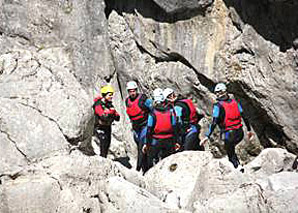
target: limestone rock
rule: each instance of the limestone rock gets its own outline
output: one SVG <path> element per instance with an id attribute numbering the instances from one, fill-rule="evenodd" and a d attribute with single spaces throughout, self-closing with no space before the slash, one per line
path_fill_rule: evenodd
<path id="1" fill-rule="evenodd" d="M 271 149 L 266 149 L 261 152 L 259 156 L 258 156 L 251 162 L 246 167 L 249 172 L 255 175 L 256 178 L 260 173 L 263 177 L 265 175 L 269 175 L 277 173 L 284 171 L 292 171 L 292 165 L 295 159 L 295 155 L 292 154 L 283 149 L 273 148 L 269 148 Z"/>
<path id="2" fill-rule="evenodd" d="M 147 184 L 146 188 L 152 193 L 156 195 L 160 199 L 167 203 L 171 204 L 176 207 L 182 208 L 186 208 L 191 199 L 190 195 L 194 189 L 196 181 L 198 181 L 198 177 L 201 172 L 206 169 L 205 167 L 213 156 L 210 153 L 204 152 L 186 151 L 168 157 L 163 160 L 156 165 L 148 171 L 145 175 Z"/>
<path id="3" fill-rule="evenodd" d="M 93 86 L 96 81 L 104 82 L 99 78 L 110 77 L 114 71 L 108 45 L 106 28 L 107 24 L 104 12 L 105 5 L 103 0 L 81 1 L 60 1 L 34 0 L 32 1 L 0 1 L 1 8 L 0 11 L 0 17 L 1 21 L 0 26 L 1 37 L 0 42 L 0 50 L 1 54 L 16 48 L 36 50 L 41 50 L 45 48 L 62 47 L 67 49 L 73 64 L 73 72 L 80 83 L 87 89 Z"/>
<path id="4" fill-rule="evenodd" d="M 0 167 L 0 174 L 4 175 L 5 174 L 12 174 L 16 173 L 20 170 L 27 165 L 27 161 L 26 156 L 24 156 L 22 152 L 21 152 L 15 147 L 17 146 L 6 134 L 1 132 L 0 135 L 1 146 L 0 147 L 1 158 Z"/>
<path id="5" fill-rule="evenodd" d="M 289 212 L 295 212 L 297 208 L 296 207 L 295 201 L 297 200 L 297 192 L 298 194 L 297 185 L 297 180 L 298 175 L 297 173 L 289 172 L 284 172 L 280 173 L 271 175 L 268 179 L 270 191 L 268 190 L 266 195 L 268 198 L 268 202 L 270 206 L 271 206 L 273 211 L 280 212 L 285 210 L 285 209 Z"/>
<path id="6" fill-rule="evenodd" d="M 176 209 L 177 210 L 172 209 L 166 204 L 153 195 L 147 191 L 134 185 L 123 179 L 118 177 L 111 177 L 104 182 L 100 196 L 100 200 L 102 200 L 105 211 L 110 212 L 170 212 L 183 212 Z"/>
<path id="7" fill-rule="evenodd" d="M 153 0 L 168 13 L 188 12 L 188 10 L 197 10 L 204 9 L 208 6 L 210 6 L 213 2 L 213 0 L 192 0 L 188 1 L 178 0 L 167 0 L 163 1 L 159 0 Z"/>
<path id="8" fill-rule="evenodd" d="M 1 197 L 0 212 L 10 212 L 14 213 L 21 212 L 55 212 L 58 206 L 60 197 L 60 188 L 57 182 L 53 179 L 49 177 L 41 176 L 34 176 L 30 177 L 21 177 L 14 181 L 6 183 L 4 186 L 1 186 L 0 197 Z"/>
<path id="9" fill-rule="evenodd" d="M 32 108 L 22 104 L 9 99 L 0 98 L 2 103 L 0 107 L 1 113 L 1 132 L 7 135 L 8 140 L 15 145 L 14 149 L 17 149 L 20 153 L 31 161 L 35 159 L 41 158 L 48 155 L 53 152 L 67 148 L 67 142 L 57 125 L 57 124 L 42 115 L 36 110 Z M 12 164 L 14 162 L 9 162 Z"/>

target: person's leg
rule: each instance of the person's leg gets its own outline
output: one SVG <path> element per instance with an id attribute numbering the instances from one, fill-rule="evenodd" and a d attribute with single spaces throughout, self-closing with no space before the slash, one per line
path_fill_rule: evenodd
<path id="1" fill-rule="evenodd" d="M 158 161 L 159 160 L 158 155 L 160 151 L 159 143 L 154 139 L 153 138 L 153 143 L 151 144 L 147 153 L 147 170 L 148 170 L 155 165 Z"/>
<path id="2" fill-rule="evenodd" d="M 111 141 L 111 127 L 107 128 L 101 128 L 96 130 L 96 135 L 100 142 L 100 156 L 105 157 L 106 159 L 108 152 Z"/>
<path id="3" fill-rule="evenodd" d="M 241 142 L 244 137 L 244 133 L 242 128 L 241 128 L 234 130 L 235 136 L 234 135 L 235 139 L 234 142 L 235 140 L 235 146 L 239 143 Z"/>
<path id="4" fill-rule="evenodd" d="M 169 156 L 170 155 L 175 153 L 175 142 L 174 138 L 168 138 L 170 139 L 165 139 L 160 143 L 161 145 L 161 159 L 162 159 Z"/>
<path id="5" fill-rule="evenodd" d="M 140 131 L 142 130 L 137 131 L 133 130 L 133 132 L 134 140 L 137 145 L 137 161 L 136 170 L 139 171 L 140 171 L 142 162 L 142 156 L 143 158 L 142 151 L 142 144 L 140 140 Z"/>
<path id="6" fill-rule="evenodd" d="M 184 143 L 184 150 L 203 150 L 199 143 L 199 133 L 198 129 L 195 125 L 191 125 L 187 132 L 185 136 Z"/>
<path id="7" fill-rule="evenodd" d="M 147 154 L 142 153 L 142 148 L 146 141 L 145 142 L 146 138 L 147 128 L 146 126 L 144 127 L 143 127 L 140 133 L 140 137 L 139 135 L 140 140 L 139 141 L 140 153 L 139 153 L 141 157 L 140 162 L 142 163 L 140 163 L 143 173 L 145 173 L 148 169 L 148 164 L 147 159 L 148 161 Z"/>
<path id="8" fill-rule="evenodd" d="M 231 131 L 224 132 L 224 137 L 225 149 L 226 149 L 229 160 L 233 165 L 236 169 L 240 163 L 237 156 L 235 152 L 235 137 L 234 131 L 230 130 Z"/>

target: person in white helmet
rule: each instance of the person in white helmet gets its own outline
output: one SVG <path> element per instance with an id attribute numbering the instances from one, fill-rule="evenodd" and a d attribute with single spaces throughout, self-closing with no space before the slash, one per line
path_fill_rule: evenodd
<path id="1" fill-rule="evenodd" d="M 154 108 L 152 112 L 149 114 L 147 126 L 146 144 L 144 144 L 143 148 L 143 152 L 148 154 L 148 167 L 150 168 L 159 161 L 160 157 L 162 159 L 174 153 L 178 146 L 176 139 L 177 139 L 177 133 L 176 116 L 173 107 L 165 106 L 164 102 L 165 100 L 163 94 L 163 89 L 158 88 L 153 91 Z"/>
<path id="2" fill-rule="evenodd" d="M 191 98 L 187 98 L 179 97 L 175 94 L 174 90 L 170 88 L 166 88 L 163 93 L 166 99 L 166 102 L 174 107 L 176 113 L 179 130 L 179 140 L 181 147 L 180 151 L 187 150 L 204 150 L 203 146 L 200 146 L 199 135 L 200 127 L 198 123 L 200 119 L 205 115 L 199 114 Z"/>
<path id="3" fill-rule="evenodd" d="M 240 163 L 235 151 L 235 146 L 242 140 L 244 136 L 244 131 L 243 133 L 241 118 L 243 119 L 248 131 L 248 139 L 250 140 L 253 135 L 248 119 L 243 115 L 243 110 L 241 105 L 236 100 L 229 97 L 225 83 L 218 83 L 215 87 L 214 91 L 217 97 L 217 101 L 213 107 L 213 113 L 212 115 L 213 119 L 212 123 L 209 128 L 209 131 L 205 134 L 206 136 L 201 142 L 202 145 L 209 139 L 216 126 L 219 125 L 221 131 L 221 135 L 224 141 L 229 160 L 235 168 L 239 169 L 240 172 L 244 172 L 244 170 Z"/>
<path id="4" fill-rule="evenodd" d="M 145 142 L 145 139 L 147 130 L 147 126 L 148 114 L 152 110 L 153 106 L 152 100 L 148 98 L 145 94 L 138 93 L 138 84 L 134 81 L 128 81 L 126 87 L 128 94 L 128 96 L 125 101 L 126 107 L 126 112 L 129 117 L 132 124 L 133 134 L 135 142 L 138 148 L 138 154 L 136 170 L 139 171 L 142 169 L 143 173 L 147 171 L 147 157 L 143 155 L 142 151 L 142 147 Z"/>

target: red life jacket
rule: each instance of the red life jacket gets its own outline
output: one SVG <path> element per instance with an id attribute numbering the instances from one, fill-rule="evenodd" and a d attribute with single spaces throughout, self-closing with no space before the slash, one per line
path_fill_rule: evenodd
<path id="1" fill-rule="evenodd" d="M 183 100 L 178 100 L 185 103 L 186 103 L 190 111 L 190 113 L 189 118 L 185 118 L 189 120 L 189 123 L 193 124 L 197 124 L 198 122 L 198 117 L 196 111 L 196 109 L 191 99 L 181 99 Z"/>
<path id="2" fill-rule="evenodd" d="M 220 102 L 220 105 L 224 108 L 225 112 L 225 117 L 223 122 L 222 125 L 223 126 L 225 131 L 239 129 L 241 126 L 242 128 L 241 117 L 240 112 L 238 108 L 238 104 L 233 98 L 231 102 L 224 101 Z"/>
<path id="3" fill-rule="evenodd" d="M 154 112 L 156 120 L 155 127 L 153 133 L 153 138 L 159 139 L 163 139 L 170 138 L 174 136 L 174 131 L 171 120 L 172 116 L 172 114 L 170 110 L 164 111 L 159 111 L 155 110 Z"/>
<path id="4" fill-rule="evenodd" d="M 140 120 L 147 119 L 148 116 L 147 115 L 140 107 L 139 104 L 141 96 L 141 94 L 139 94 L 137 98 L 133 101 L 130 100 L 130 98 L 127 98 L 126 105 L 126 112 L 132 121 L 136 121 Z"/>

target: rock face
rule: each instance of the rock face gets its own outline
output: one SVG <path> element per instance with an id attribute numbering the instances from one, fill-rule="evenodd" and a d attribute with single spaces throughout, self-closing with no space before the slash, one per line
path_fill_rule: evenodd
<path id="1" fill-rule="evenodd" d="M 285 2 L 265 1 L 256 2 L 246 1 L 237 2 L 217 0 L 213 2 L 203 14 L 191 14 L 190 18 L 181 17 L 177 14 L 173 17 L 162 9 L 173 7 L 183 8 L 179 1 L 156 1 L 160 8 L 148 1 L 141 1 L 126 4 L 115 1 L 107 1 L 110 44 L 118 77 L 123 88 L 126 81 L 132 79 L 137 80 L 145 92 L 150 91 L 157 86 L 166 87 L 171 87 L 182 93 L 190 93 L 199 101 L 198 106 L 207 112 L 211 113 L 211 108 L 214 97 L 211 93 L 215 84 L 219 81 L 224 81 L 228 83 L 228 90 L 236 96 L 242 103 L 245 112 L 249 117 L 260 144 L 258 150 L 262 147 L 285 147 L 297 154 L 297 117 L 295 112 L 297 88 L 297 51 L 295 47 L 295 40 L 298 34 L 296 24 L 298 18 L 296 12 L 298 5 L 294 3 L 290 5 Z M 284 13 L 291 14 L 291 19 L 285 18 Z M 192 1 L 183 1 L 186 5 Z M 268 18 L 268 13 L 272 19 Z"/>
<path id="2" fill-rule="evenodd" d="M 0 0 L 0 209 L 0 213 L 27 212 L 225 212 L 282 212 L 286 209 L 292 212 L 296 211 L 297 189 L 297 167 L 291 167 L 298 152 L 297 82 L 298 60 L 298 3 L 294 1 L 270 0 L 251 1 L 215 0 L 186 1 L 170 0 L 163 1 L 155 0 L 106 0 L 32 0 L 28 1 L 10 0 Z M 213 156 L 221 158 L 225 153 L 216 130 L 208 149 L 212 152 L 184 152 L 168 157 L 156 165 L 144 176 L 134 170 L 136 158 L 136 146 L 133 141 L 129 120 L 125 112 L 124 100 L 127 94 L 125 83 L 130 80 L 137 80 L 141 91 L 149 95 L 157 87 L 170 87 L 183 94 L 197 99 L 197 107 L 207 114 L 202 122 L 202 135 L 208 127 L 214 99 L 213 88 L 217 82 L 224 81 L 235 98 L 240 100 L 256 134 L 255 140 L 250 142 L 245 139 L 237 147 L 240 158 L 246 164 L 244 175 L 235 170 L 226 158 L 214 160 Z M 121 121 L 113 125 L 113 137 L 108 159 L 97 156 L 98 148 L 92 134 L 94 118 L 92 108 L 93 88 L 110 82 L 115 88 L 114 105 L 121 115 Z"/>
<path id="3" fill-rule="evenodd" d="M 82 85 L 87 86 L 92 86 L 99 77 L 101 78 L 111 75 L 113 71 L 111 58 L 107 41 L 106 26 L 106 20 L 104 14 L 104 4 L 103 0 L 95 0 L 89 1 L 85 0 L 78 2 L 76 1 L 52 0 L 14 1 L 8 1 L 0 0 L 0 17 L 1 21 L 0 26 L 0 50 L 2 54 L 16 47 L 21 48 L 38 50 L 50 47 L 59 47 L 67 49 L 73 64 L 73 72 Z"/>

